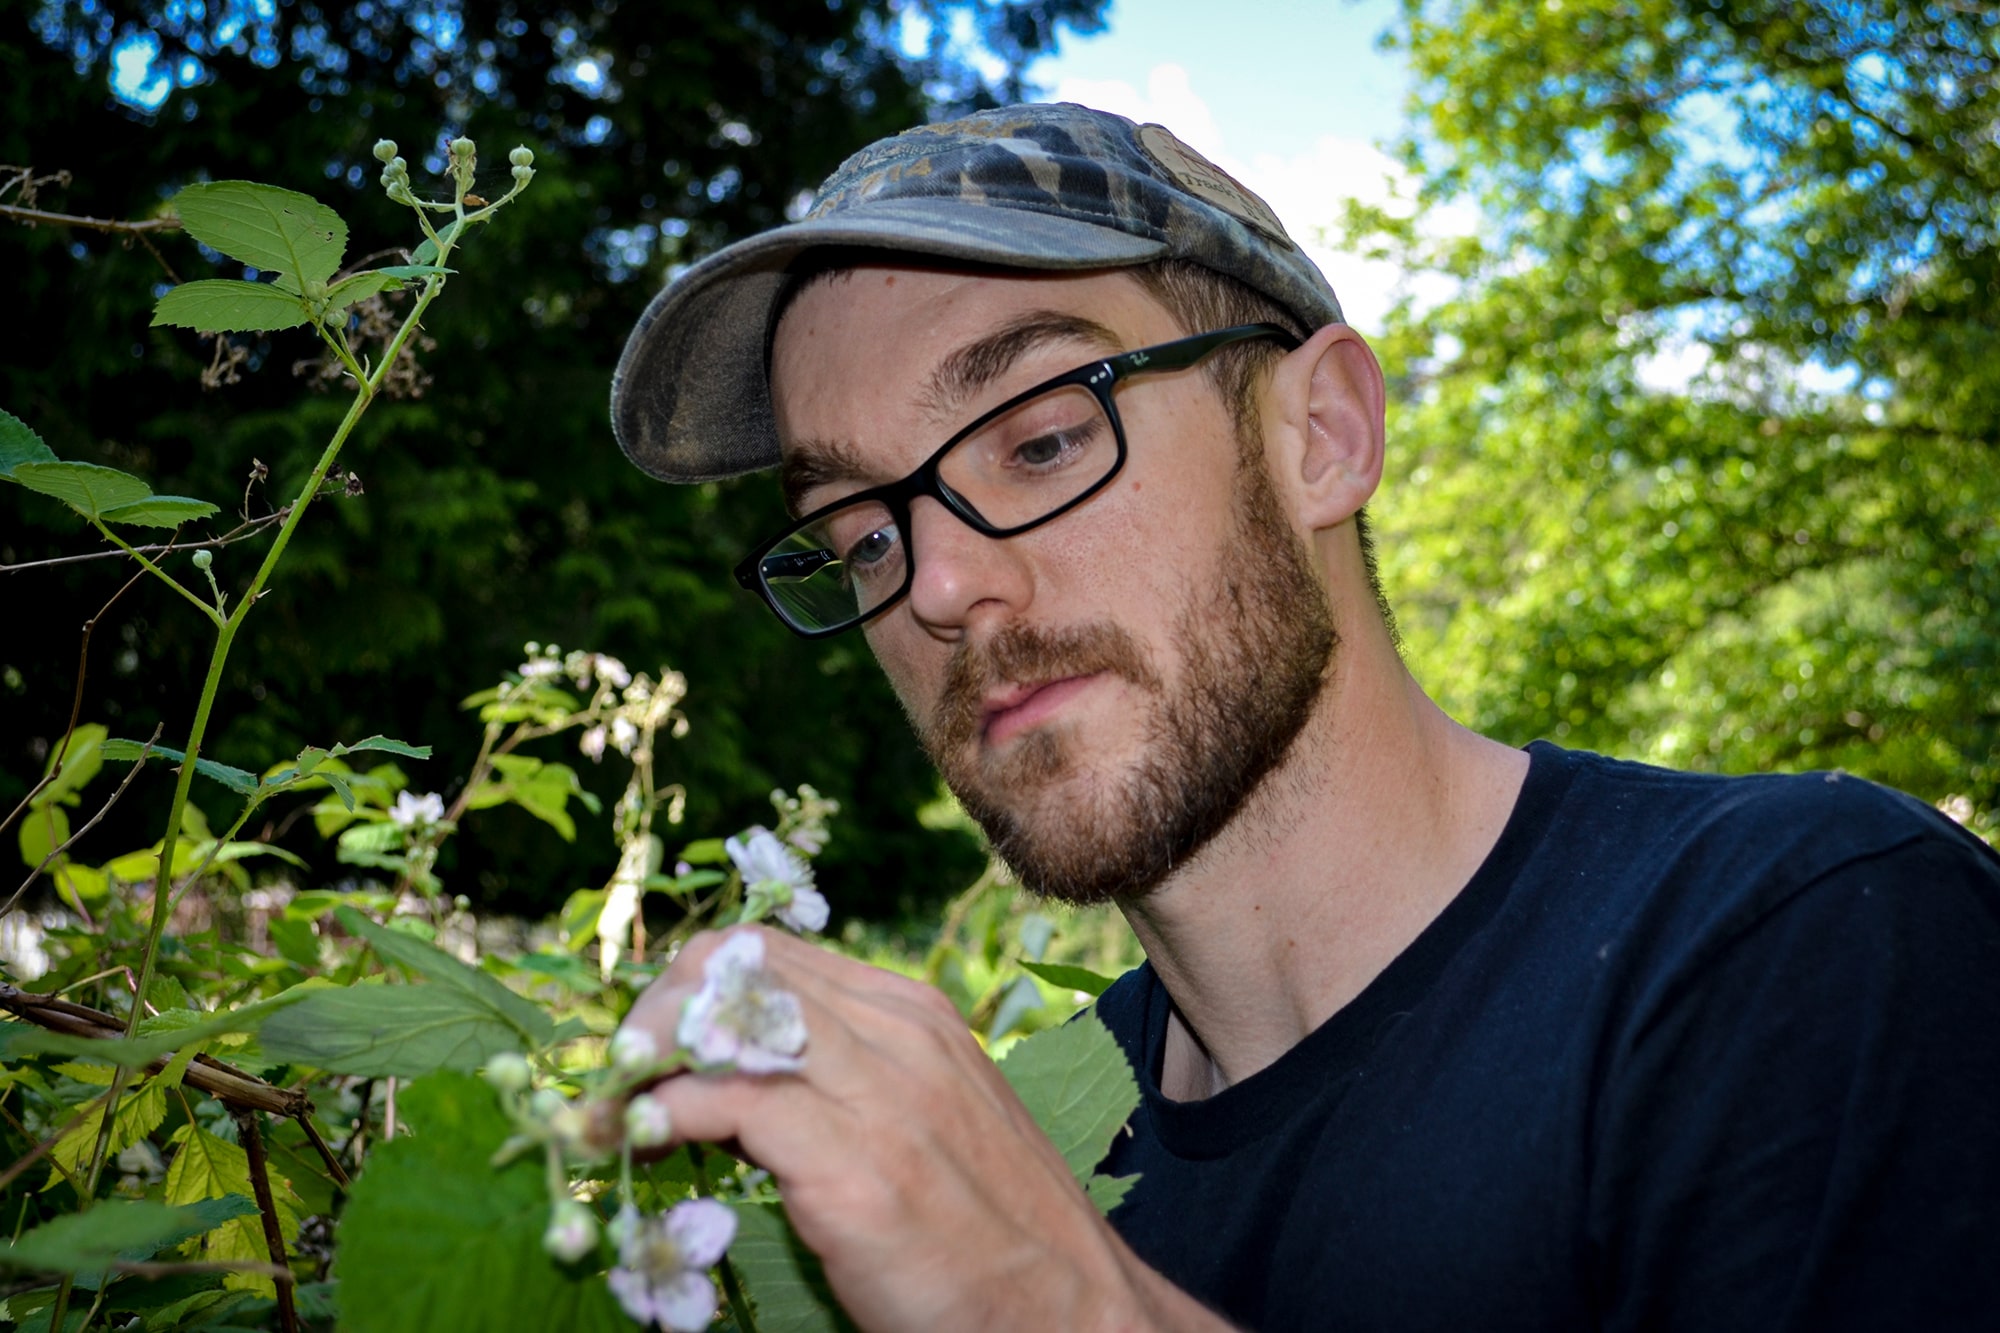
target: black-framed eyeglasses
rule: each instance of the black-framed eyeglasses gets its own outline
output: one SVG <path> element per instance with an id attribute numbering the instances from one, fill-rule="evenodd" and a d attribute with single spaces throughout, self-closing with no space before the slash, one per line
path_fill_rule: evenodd
<path id="1" fill-rule="evenodd" d="M 992 538 L 1010 538 L 1049 522 L 1084 502 L 1115 478 L 1127 458 L 1126 434 L 1113 397 L 1114 386 L 1131 376 L 1189 369 L 1225 345 L 1269 337 L 1294 350 L 1299 340 L 1278 324 L 1259 323 L 1221 329 L 1094 361 L 1013 396 L 950 438 L 920 466 L 900 480 L 849 495 L 806 515 L 748 555 L 734 570 L 740 585 L 759 594 L 787 626 L 804 637 L 820 638 L 847 630 L 890 608 L 912 585 L 917 556 L 910 543 L 910 504 L 917 497 L 933 498 L 975 531 Z"/>

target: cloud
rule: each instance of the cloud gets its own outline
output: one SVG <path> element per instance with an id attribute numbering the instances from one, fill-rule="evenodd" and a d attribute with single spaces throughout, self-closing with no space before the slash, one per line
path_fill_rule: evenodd
<path id="1" fill-rule="evenodd" d="M 1212 160 L 1265 200 L 1333 285 L 1349 322 L 1365 333 L 1380 329 L 1397 295 L 1401 274 L 1388 264 L 1362 260 L 1325 244 L 1347 199 L 1384 204 L 1391 196 L 1391 183 L 1403 175 L 1397 164 L 1373 145 L 1357 139 L 1325 134 L 1297 156 L 1252 152 L 1247 158 L 1229 148 L 1208 104 L 1195 90 L 1185 67 L 1162 63 L 1150 71 L 1143 91 L 1124 81 L 1064 79 L 1053 88 L 1053 100 L 1074 102 L 1168 127 L 1183 141 Z"/>

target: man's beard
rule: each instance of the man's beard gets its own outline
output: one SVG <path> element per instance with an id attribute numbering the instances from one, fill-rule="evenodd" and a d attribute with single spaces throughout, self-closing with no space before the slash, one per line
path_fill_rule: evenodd
<path id="1" fill-rule="evenodd" d="M 1174 622 L 1173 641 L 1181 653 L 1181 678 L 1170 690 L 1133 634 L 1107 621 L 1057 630 L 1011 625 L 977 648 L 961 647 L 949 663 L 938 709 L 920 737 L 949 786 L 1023 885 L 1039 895 L 1081 906 L 1137 897 L 1151 890 L 1229 824 L 1268 773 L 1277 767 L 1313 712 L 1339 639 L 1322 589 L 1301 542 L 1286 524 L 1261 459 L 1251 452 L 1240 466 L 1232 534 L 1212 570 L 1192 584 Z M 984 694 L 998 684 L 1055 680 L 1100 671 L 1158 698 L 1146 728 L 1142 757 L 1131 771 L 1057 789 L 1086 759 L 1056 726 L 1031 730 L 1002 759 L 982 765 L 977 753 Z M 999 798 L 1004 792 L 1018 797 L 1012 810 Z"/>

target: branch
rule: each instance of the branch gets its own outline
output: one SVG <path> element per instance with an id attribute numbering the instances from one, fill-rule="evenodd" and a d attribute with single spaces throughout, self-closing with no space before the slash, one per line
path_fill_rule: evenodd
<path id="1" fill-rule="evenodd" d="M 101 219 L 9 205 L 0 205 L 0 218 L 9 218 L 28 226 L 45 224 L 142 237 L 149 232 L 179 230 L 182 225 L 178 216 L 167 216 L 135 222 L 130 221 Z"/>
<path id="2" fill-rule="evenodd" d="M 148 554 L 205 549 L 218 549 L 256 535 L 271 524 L 281 522 L 289 515 L 290 505 L 269 514 L 245 522 L 219 537 L 193 542 L 172 542 L 130 547 L 133 552 Z M 11 573 L 30 569 L 70 564 L 102 559 L 114 559 L 124 554 L 125 550 L 105 550 L 5 565 L 0 563 L 0 574 Z"/>
<path id="3" fill-rule="evenodd" d="M 246 1152 L 253 1191 L 260 1211 L 267 1249 L 274 1266 L 286 1266 L 286 1256 L 281 1227 L 269 1178 L 268 1159 L 257 1114 L 252 1111 L 237 1108 L 233 1113 L 239 1139 Z M 277 1304 L 281 1333 L 298 1333 L 298 1322 L 290 1283 L 276 1287 Z"/>

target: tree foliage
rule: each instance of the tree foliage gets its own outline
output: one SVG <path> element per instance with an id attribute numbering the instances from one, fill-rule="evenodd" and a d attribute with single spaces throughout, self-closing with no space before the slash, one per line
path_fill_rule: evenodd
<path id="1" fill-rule="evenodd" d="M 936 111 L 993 99 L 979 71 L 992 51 L 1019 65 L 1069 28 L 1096 26 L 1103 0 L 942 0 L 915 6 L 941 35 L 926 56 L 902 53 L 889 0 L 781 0 L 525 6 L 488 0 L 379 0 L 367 5 L 192 6 L 158 0 L 0 0 L 0 162 L 34 168 L 0 202 L 107 219 L 142 219 L 195 179 L 324 180 L 313 194 L 353 222 L 356 238 L 395 235 L 369 153 L 377 137 L 438 138 L 408 150 L 415 183 L 437 178 L 451 132 L 534 147 L 545 176 L 501 233 L 476 235 L 461 298 L 427 324 L 429 364 L 452 363 L 427 392 L 379 405 L 348 456 L 348 493 L 299 533 L 274 605 L 253 621 L 219 703 L 213 758 L 252 771 L 308 742 L 385 730 L 437 742 L 437 774 L 465 773 L 479 731 L 457 702 L 517 662 L 527 639 L 601 650 L 689 676 L 694 737 L 675 753 L 699 825 L 745 823 L 777 785 L 813 780 L 849 810 L 828 873 L 880 888 L 874 911 L 945 894 L 977 873 L 978 851 L 922 834 L 909 817 L 935 783 L 859 644 L 797 644 L 733 586 L 727 568 L 781 509 L 767 481 L 673 489 L 646 480 L 619 456 L 605 422 L 609 372 L 635 316 L 670 273 L 729 239 L 768 226 L 852 149 Z M 59 455 L 155 477 L 163 491 L 234 496 L 261 465 L 277 495 L 308 466 L 342 408 L 335 393 L 300 412 L 298 387 L 322 374 L 308 337 L 282 331 L 213 341 L 147 321 L 168 283 L 256 277 L 180 233 L 128 237 L 8 223 L 0 233 L 14 312 L 0 343 L 0 403 L 47 437 Z M 108 561 L 0 574 L 11 611 L 0 666 L 7 720 L 0 738 L 0 801 L 17 798 L 68 721 L 80 625 L 124 579 Z M 126 593 L 95 628 L 82 713 L 124 735 L 184 732 L 204 628 L 153 586 Z M 452 869 L 452 888 L 488 903 L 540 909 L 606 870 L 525 815 L 495 828 Z M 0 564 L 89 551 L 88 531 L 49 501 L 8 488 L 0 497 Z M 106 842 L 129 845 L 161 812 L 141 791 L 105 823 Z M 252 561 L 232 547 L 213 566 L 225 589 Z"/>
<path id="2" fill-rule="evenodd" d="M 1392 476 L 1381 514 L 1386 565 L 1419 673 L 1472 725 L 1517 742 L 1537 735 L 1672 763 L 1726 769 L 1843 766 L 1937 800 L 1958 794 L 1988 828 L 2000 795 L 2000 470 L 2000 330 L 1990 314 L 2000 295 L 2000 13 L 1983 6 L 1879 0 L 1560 0 L 1525 7 L 1408 0 L 1404 33 L 1420 124 L 1401 151 L 1418 190 L 1413 208 L 1355 211 L 1349 237 L 1437 282 L 1443 301 L 1405 300 L 1381 345 L 1398 392 Z"/>

